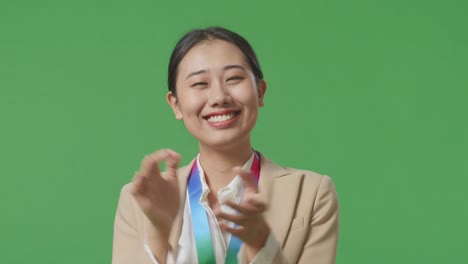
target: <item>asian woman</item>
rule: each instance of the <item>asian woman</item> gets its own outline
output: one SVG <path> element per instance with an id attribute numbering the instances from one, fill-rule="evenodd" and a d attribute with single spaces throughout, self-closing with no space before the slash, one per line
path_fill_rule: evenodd
<path id="1" fill-rule="evenodd" d="M 113 264 L 196 263 L 311 263 L 326 264 L 335 262 L 338 237 L 339 211 L 337 195 L 330 177 L 313 172 L 280 166 L 270 160 L 262 153 L 253 149 L 250 134 L 256 123 L 260 107 L 264 106 L 267 85 L 256 56 L 250 44 L 241 36 L 224 28 L 213 27 L 189 31 L 177 44 L 169 61 L 167 102 L 174 112 L 175 118 L 182 121 L 187 129 L 199 143 L 199 154 L 187 165 L 179 167 L 180 155 L 172 149 L 162 149 L 146 156 L 132 182 L 122 188 L 114 226 Z M 161 163 L 167 164 L 165 173 L 158 170 Z"/>

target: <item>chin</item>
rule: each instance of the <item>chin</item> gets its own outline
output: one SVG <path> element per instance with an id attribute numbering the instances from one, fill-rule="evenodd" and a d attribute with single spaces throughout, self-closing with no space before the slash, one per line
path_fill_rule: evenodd
<path id="1" fill-rule="evenodd" d="M 247 133 L 247 139 L 246 137 L 245 135 L 241 135 L 237 134 L 237 135 L 226 133 L 228 134 L 220 135 L 214 135 L 210 137 L 206 137 L 210 135 L 208 134 L 205 135 L 201 138 L 197 138 L 197 139 L 202 145 L 217 149 L 234 148 L 239 145 L 242 144 L 247 141 L 248 142 L 249 142 L 248 137 L 249 134 Z"/>

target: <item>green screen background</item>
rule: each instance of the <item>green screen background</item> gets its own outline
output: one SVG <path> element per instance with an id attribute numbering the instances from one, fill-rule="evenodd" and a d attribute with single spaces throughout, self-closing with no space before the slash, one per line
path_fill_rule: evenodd
<path id="1" fill-rule="evenodd" d="M 466 1 L 367 1 L 363 0 L 345 1 L 154 1 L 146 0 L 124 1 L 97 0 L 67 1 L 52 0 L 34 1 L 15 1 L 1 0 L 0 5 L 0 213 L 0 263 L 110 263 L 114 214 L 120 189 L 132 176 L 144 155 L 162 147 L 170 147 L 181 153 L 185 164 L 197 154 L 197 144 L 181 123 L 175 120 L 165 101 L 167 62 L 175 42 L 190 28 L 214 25 L 225 26 L 245 36 L 257 51 L 268 85 L 265 104 L 253 134 L 253 146 L 281 165 L 307 169 L 330 175 L 336 184 L 341 206 L 341 229 L 337 263 L 468 263 L 468 189 L 468 127 L 467 123 L 468 75 L 468 5 Z"/>

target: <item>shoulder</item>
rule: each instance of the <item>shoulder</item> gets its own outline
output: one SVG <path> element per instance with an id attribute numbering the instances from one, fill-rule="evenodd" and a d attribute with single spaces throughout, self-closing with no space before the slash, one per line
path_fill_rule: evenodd
<path id="1" fill-rule="evenodd" d="M 325 201 L 323 200 L 335 201 L 337 200 L 336 189 L 332 179 L 330 176 L 318 173 L 313 171 L 301 169 L 285 167 L 284 169 L 290 173 L 289 175 L 294 175 L 293 177 L 301 177 L 301 190 L 303 190 L 302 195 L 316 201 Z"/>
<path id="2" fill-rule="evenodd" d="M 309 181 L 320 182 L 325 178 L 331 178 L 327 175 L 325 175 L 314 171 L 302 169 L 287 167 L 282 167 L 291 174 L 296 174 L 301 175 L 309 180 Z"/>
<path id="3" fill-rule="evenodd" d="M 285 171 L 286 170 L 292 174 L 299 175 L 303 176 L 303 184 L 304 184 L 310 187 L 315 187 L 318 189 L 328 189 L 332 188 L 335 189 L 334 184 L 330 176 L 322 174 L 312 171 L 308 170 L 300 169 L 285 167 Z"/>
<path id="4" fill-rule="evenodd" d="M 133 195 L 134 183 L 133 181 L 126 184 L 121 188 L 118 205 L 118 210 L 119 210 L 123 212 L 131 213 L 133 215 L 138 215 L 142 212 L 134 196 Z"/>
<path id="5" fill-rule="evenodd" d="M 326 175 L 310 170 L 300 169 L 291 167 L 287 167 L 279 165 L 262 154 L 261 155 L 262 163 L 262 170 L 268 171 L 266 172 L 276 178 L 284 178 L 281 180 L 292 180 L 297 178 L 297 177 L 301 178 L 302 185 L 305 185 L 309 188 L 315 189 L 324 188 L 334 188 L 334 185 L 330 176 Z"/>
<path id="6" fill-rule="evenodd" d="M 121 195 L 127 196 L 125 195 L 131 194 L 133 187 L 134 183 L 133 180 L 123 185 L 121 189 Z"/>
<path id="7" fill-rule="evenodd" d="M 273 176 L 273 184 L 278 187 L 272 189 L 277 195 L 291 195 L 293 192 L 297 194 L 297 201 L 305 202 L 307 204 L 315 210 L 325 205 L 330 210 L 336 210 L 338 206 L 338 199 L 335 186 L 330 176 L 310 170 L 301 169 L 281 166 L 262 155 L 262 169 L 266 170 L 268 174 Z M 296 184 L 289 184 L 293 182 Z"/>
<path id="8" fill-rule="evenodd" d="M 117 208 L 116 216 L 114 224 L 116 228 L 125 233 L 136 232 L 139 237 L 141 231 L 143 227 L 145 216 L 133 195 L 134 181 L 126 184 L 121 188 Z"/>

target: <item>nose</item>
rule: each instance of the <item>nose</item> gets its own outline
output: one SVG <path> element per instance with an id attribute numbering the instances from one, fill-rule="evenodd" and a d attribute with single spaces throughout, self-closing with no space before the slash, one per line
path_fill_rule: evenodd
<path id="1" fill-rule="evenodd" d="M 230 94 L 228 89 L 222 84 L 224 83 L 216 82 L 218 83 L 214 84 L 210 87 L 209 100 L 209 102 L 210 106 L 214 107 L 215 106 L 221 106 L 228 105 L 232 102 L 232 98 Z"/>

